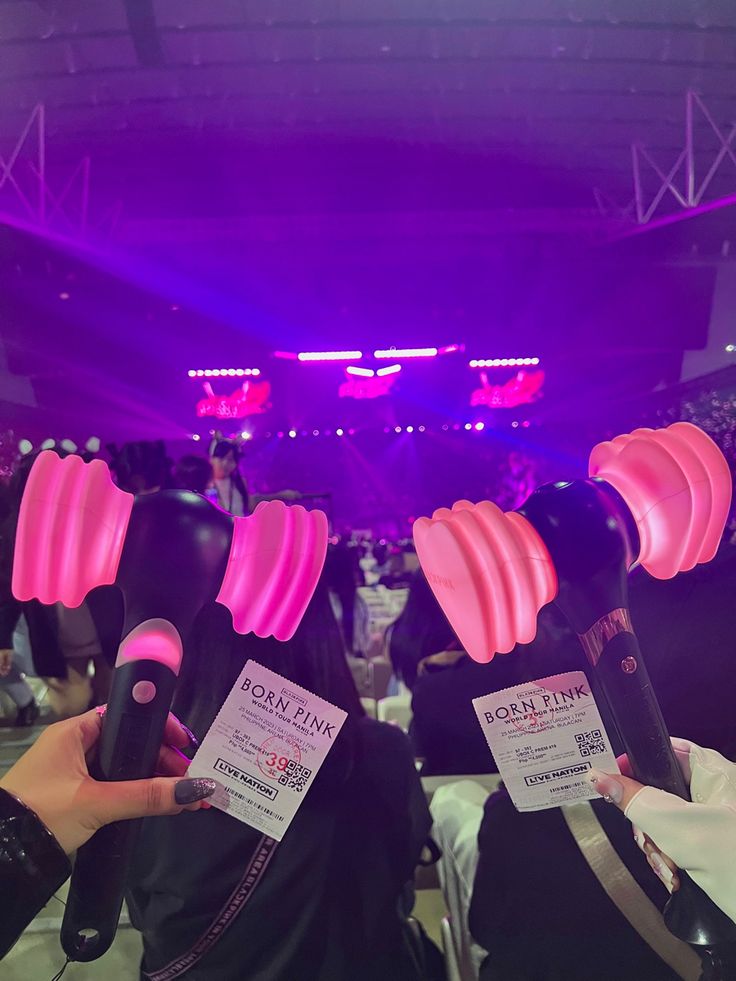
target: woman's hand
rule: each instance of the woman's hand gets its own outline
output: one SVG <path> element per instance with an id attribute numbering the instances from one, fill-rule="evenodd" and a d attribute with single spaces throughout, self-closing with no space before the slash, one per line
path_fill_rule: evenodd
<path id="1" fill-rule="evenodd" d="M 88 757 L 101 734 L 102 718 L 96 709 L 82 715 L 50 726 L 0 781 L 0 788 L 16 796 L 44 822 L 67 854 L 79 848 L 102 826 L 117 820 L 156 815 L 170 815 L 211 806 L 203 799 L 212 795 L 216 787 L 215 781 L 203 778 L 180 779 L 186 772 L 190 761 L 179 751 L 191 745 L 189 736 L 172 714 L 168 718 L 158 762 L 158 772 L 170 775 L 123 782 L 102 782 L 94 780 L 88 773 Z"/>
<path id="2" fill-rule="evenodd" d="M 678 889 L 677 867 L 685 869 L 723 911 L 736 921 L 736 765 L 714 751 L 682 739 L 672 738 L 673 748 L 691 792 L 692 802 L 684 801 L 675 795 L 639 783 L 632 778 L 629 763 L 625 756 L 618 760 L 623 774 L 608 774 L 593 770 L 587 776 L 597 792 L 620 808 L 634 825 L 634 835 L 652 867 L 670 891 Z"/>

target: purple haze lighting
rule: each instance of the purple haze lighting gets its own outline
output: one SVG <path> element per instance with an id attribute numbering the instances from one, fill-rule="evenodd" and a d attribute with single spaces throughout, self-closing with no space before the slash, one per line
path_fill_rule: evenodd
<path id="1" fill-rule="evenodd" d="M 379 377 L 382 377 L 400 372 L 402 370 L 401 365 L 396 364 L 378 369 L 376 373 Z"/>
<path id="2" fill-rule="evenodd" d="M 373 369 L 369 369 L 355 366 L 348 366 L 345 371 L 351 375 L 366 377 L 372 377 L 376 374 Z M 379 370 L 378 374 L 383 373 Z"/>
<path id="3" fill-rule="evenodd" d="M 292 352 L 279 351 L 275 351 L 273 356 L 280 359 L 293 360 L 297 360 L 298 356 L 296 353 Z"/>
<path id="4" fill-rule="evenodd" d="M 302 362 L 337 361 L 352 360 L 360 360 L 363 356 L 361 351 L 354 351 L 333 351 L 311 352 L 300 352 L 297 356 L 298 360 Z"/>
<path id="5" fill-rule="evenodd" d="M 438 356 L 439 350 L 435 347 L 427 347 L 425 348 L 417 348 L 397 349 L 395 348 L 374 350 L 374 356 L 377 359 L 425 358 Z"/>
<path id="6" fill-rule="evenodd" d="M 438 352 L 441 356 L 442 355 L 463 351 L 465 347 L 463 344 L 450 344 L 452 345 L 447 345 L 439 349 Z"/>

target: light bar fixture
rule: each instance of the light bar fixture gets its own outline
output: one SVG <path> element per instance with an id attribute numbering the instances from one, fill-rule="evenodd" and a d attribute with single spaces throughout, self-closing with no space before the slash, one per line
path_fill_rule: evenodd
<path id="1" fill-rule="evenodd" d="M 374 370 L 351 365 L 346 368 L 346 372 L 351 375 L 363 377 L 372 377 L 376 374 Z"/>
<path id="2" fill-rule="evenodd" d="M 389 375 L 395 374 L 401 371 L 401 365 L 393 365 L 384 367 L 377 370 L 376 374 L 381 377 Z"/>
<path id="3" fill-rule="evenodd" d="M 511 367 L 534 366 L 538 365 L 540 361 L 539 357 L 516 358 L 473 359 L 469 361 L 469 367 L 474 368 L 503 367 Z"/>
<path id="4" fill-rule="evenodd" d="M 226 376 L 233 377 L 253 376 L 258 377 L 261 373 L 259 368 L 217 368 L 215 369 L 191 369 L 187 372 L 189 377 L 222 377 Z"/>
<path id="5" fill-rule="evenodd" d="M 411 348 L 401 349 L 395 348 L 374 350 L 374 357 L 377 359 L 391 359 L 424 358 L 435 357 L 440 353 L 437 347 L 427 347 L 425 348 Z"/>
<path id="6" fill-rule="evenodd" d="M 297 356 L 298 360 L 302 362 L 310 362 L 331 361 L 360 360 L 363 356 L 362 351 L 333 351 L 311 352 L 300 352 Z"/>

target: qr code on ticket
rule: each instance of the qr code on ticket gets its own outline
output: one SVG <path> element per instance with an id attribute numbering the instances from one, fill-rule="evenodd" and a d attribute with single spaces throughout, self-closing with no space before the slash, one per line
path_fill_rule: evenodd
<path id="1" fill-rule="evenodd" d="M 586 758 L 595 755 L 604 753 L 606 748 L 602 732 L 598 728 L 587 732 L 576 734 L 575 739 L 578 746 L 579 753 L 581 757 Z"/>
<path id="2" fill-rule="evenodd" d="M 312 772 L 310 769 L 290 759 L 287 765 L 285 771 L 279 778 L 279 784 L 294 790 L 298 793 L 302 793 L 307 782 Z"/>

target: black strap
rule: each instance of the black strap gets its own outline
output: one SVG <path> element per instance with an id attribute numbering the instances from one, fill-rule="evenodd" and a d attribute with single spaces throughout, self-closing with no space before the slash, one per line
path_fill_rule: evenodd
<path id="1" fill-rule="evenodd" d="M 249 864 L 238 884 L 211 925 L 185 954 L 172 961 L 162 969 L 142 973 L 152 981 L 173 981 L 181 976 L 214 947 L 226 930 L 230 927 L 251 897 L 256 887 L 261 880 L 278 844 L 276 840 L 263 834 L 256 848 Z"/>

